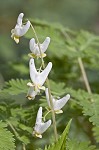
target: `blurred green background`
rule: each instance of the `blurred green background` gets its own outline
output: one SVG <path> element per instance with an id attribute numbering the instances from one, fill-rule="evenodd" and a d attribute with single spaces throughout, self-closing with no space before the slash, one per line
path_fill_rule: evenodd
<path id="1" fill-rule="evenodd" d="M 53 28 L 47 27 L 43 28 L 43 24 L 41 27 L 34 25 L 41 43 L 46 37 L 51 35 L 51 42 L 48 48 L 47 53 L 48 58 L 45 58 L 45 63 L 52 61 L 53 65 L 53 68 L 50 74 L 51 79 L 56 82 L 56 87 L 53 91 L 59 87 L 59 91 L 63 90 L 58 84 L 58 82 L 64 82 L 64 84 L 62 83 L 59 85 L 64 85 L 67 87 L 71 87 L 75 89 L 86 89 L 84 84 L 82 78 L 79 66 L 77 60 L 78 57 L 81 56 L 83 60 L 86 71 L 93 93 L 99 93 L 99 44 L 95 43 L 93 47 L 90 42 L 89 46 L 83 51 L 72 52 L 72 49 L 77 46 L 79 48 L 82 46 L 90 41 L 90 38 L 94 38 L 94 34 L 91 34 L 87 32 L 78 32 L 81 30 L 87 30 L 92 33 L 99 34 L 99 0 L 38 0 L 15 0 L 17 1 L 11 0 L 0 0 L 0 90 L 3 86 L 4 81 L 12 80 L 12 78 L 17 79 L 15 78 L 29 79 L 29 69 L 28 65 L 29 59 L 27 55 L 30 52 L 29 47 L 29 39 L 31 36 L 30 29 L 28 34 L 20 39 L 20 43 L 16 44 L 12 38 L 11 40 L 11 29 L 15 28 L 17 18 L 19 13 L 23 12 L 25 20 L 27 18 L 32 20 L 39 19 L 39 24 L 41 20 L 54 24 L 60 24 L 67 28 L 69 28 L 73 31 L 77 31 L 77 34 L 74 34 L 73 44 L 68 41 L 60 32 Z M 80 106 L 76 106 L 75 101 L 71 100 L 71 106 L 65 106 L 67 107 L 63 116 L 59 118 L 58 123 L 63 122 L 64 124 L 58 126 L 60 132 L 65 128 L 65 124 L 71 117 L 76 118 L 72 126 L 72 138 L 76 137 L 83 140 L 90 139 L 91 142 L 96 143 L 90 137 L 90 129 L 87 134 L 85 125 L 89 126 L 89 122 L 88 124 L 85 117 L 83 122 L 82 115 L 82 111 Z M 14 96 L 17 103 L 26 103 L 25 98 L 26 92 L 25 95 L 18 95 L 18 98 Z M 86 123 L 83 127 L 85 130 L 82 129 L 82 122 Z M 42 62 L 36 62 L 36 65 L 40 66 L 38 65 Z M 38 145 L 41 144 L 37 140 Z M 30 126 L 32 124 L 30 121 Z M 71 51 L 68 49 L 71 48 Z M 99 42 L 99 36 L 98 39 Z"/>
<path id="2" fill-rule="evenodd" d="M 22 55 L 28 51 L 28 42 L 29 41 L 24 38 L 21 39 L 21 43 L 18 45 L 12 40 L 10 36 L 11 36 L 10 32 L 13 27 L 14 29 L 15 23 L 16 25 L 16 20 L 20 12 L 22 12 L 25 14 L 25 18 L 27 18 L 38 19 L 47 21 L 51 23 L 59 23 L 65 26 L 76 30 L 83 29 L 87 29 L 96 32 L 98 35 L 99 31 L 99 0 L 60 0 L 38 0 L 16 0 L 18 1 L 10 0 L 5 1 L 0 0 L 0 72 L 1 80 L 6 80 L 11 79 L 12 76 L 14 79 L 14 74 L 13 70 L 11 73 L 11 64 L 12 62 L 20 60 Z"/>

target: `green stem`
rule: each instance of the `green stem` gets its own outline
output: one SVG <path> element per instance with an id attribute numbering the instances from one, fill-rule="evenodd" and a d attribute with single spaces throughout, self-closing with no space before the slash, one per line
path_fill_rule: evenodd
<path id="1" fill-rule="evenodd" d="M 13 126 L 10 122 L 11 121 L 6 120 L 8 124 L 13 131 L 15 135 L 17 138 L 18 140 L 20 138 L 17 132 Z"/>
<path id="2" fill-rule="evenodd" d="M 87 90 L 89 94 L 93 94 L 92 93 L 89 83 L 86 73 L 82 60 L 79 56 L 78 58 L 78 61 L 82 74 L 85 85 Z"/>
<path id="3" fill-rule="evenodd" d="M 91 88 L 87 77 L 86 72 L 84 67 L 83 62 L 81 58 L 82 57 L 78 57 L 78 61 L 81 71 L 85 85 L 86 88 L 88 93 L 91 94 L 92 94 Z M 91 98 L 90 102 L 91 101 L 93 104 L 94 100 Z"/>
<path id="4" fill-rule="evenodd" d="M 23 144 L 23 150 L 26 150 L 25 144 Z"/>
<path id="5" fill-rule="evenodd" d="M 43 120 L 45 121 L 46 116 L 51 112 L 51 110 L 49 111 L 44 115 Z"/>
<path id="6" fill-rule="evenodd" d="M 51 93 L 49 81 L 48 76 L 46 80 L 46 81 L 48 89 L 49 97 L 51 108 L 52 115 L 53 125 L 54 130 L 55 140 L 56 142 L 58 140 L 58 136 L 57 132 L 56 123 L 55 114 L 53 104 L 51 96 Z M 31 23 L 31 27 L 35 35 L 38 45 L 41 57 L 41 59 L 43 70 L 45 67 L 44 60 L 43 59 L 41 50 L 40 45 L 40 43 L 38 37 L 32 24 Z"/>
<path id="7" fill-rule="evenodd" d="M 86 72 L 84 67 L 83 62 L 81 58 L 82 57 L 78 57 L 78 63 L 80 67 L 82 75 L 85 85 L 86 88 L 89 94 L 92 94 L 91 88 L 88 80 Z M 68 38 L 72 43 L 72 41 L 68 34 L 62 31 L 60 32 L 65 36 L 63 37 Z"/>
<path id="8" fill-rule="evenodd" d="M 20 139 L 20 136 L 19 135 L 13 126 L 10 122 L 11 121 L 6 120 L 8 124 L 13 131 L 17 139 Z M 23 142 L 23 150 L 26 150 L 25 144 Z"/>

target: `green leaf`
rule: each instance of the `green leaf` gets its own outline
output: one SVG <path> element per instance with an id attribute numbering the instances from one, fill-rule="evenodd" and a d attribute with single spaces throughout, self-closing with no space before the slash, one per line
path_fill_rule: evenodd
<path id="1" fill-rule="evenodd" d="M 71 119 L 67 125 L 64 131 L 58 140 L 54 145 L 48 147 L 50 148 L 46 149 L 44 150 L 66 150 L 66 139 L 67 139 L 70 127 L 70 126 L 72 119 Z"/>
<path id="2" fill-rule="evenodd" d="M 89 121 L 93 123 L 93 125 L 95 125 L 99 126 L 99 116 L 98 118 L 99 114 L 99 94 L 90 94 L 83 90 L 77 90 L 77 91 L 71 88 L 66 88 L 66 93 L 69 93 L 71 96 L 71 100 L 73 100 L 82 107 L 82 111 L 85 116 L 89 116 Z"/>
<path id="3" fill-rule="evenodd" d="M 52 92 L 52 94 L 57 95 L 55 96 L 59 96 L 67 93 L 66 92 L 66 91 L 64 87 L 65 87 L 65 83 L 61 82 L 60 82 L 56 84 L 54 81 L 50 80 L 50 84 Z"/>
<path id="4" fill-rule="evenodd" d="M 19 126 L 22 130 L 27 131 L 31 134 L 33 129 L 32 128 L 27 126 L 23 124 L 19 124 Z"/>
<path id="5" fill-rule="evenodd" d="M 8 131 L 6 127 L 7 127 L 7 125 L 1 121 L 0 122 L 0 150 L 15 150 L 15 142 L 14 144 L 15 141 L 13 137 L 13 134 L 9 131 Z"/>
<path id="6" fill-rule="evenodd" d="M 97 126 L 93 128 L 93 134 L 98 144 L 99 142 L 99 126 Z"/>
<path id="7" fill-rule="evenodd" d="M 22 103 L 24 104 L 26 100 L 26 97 L 28 90 L 27 82 L 28 84 L 29 80 L 18 79 L 14 80 L 16 79 L 12 79 L 8 82 L 6 82 L 6 87 L 0 91 L 0 100 L 1 102 L 5 100 L 9 101 L 7 100 L 11 101 L 11 100 L 19 104 L 19 103 L 23 104 Z"/>
<path id="8" fill-rule="evenodd" d="M 66 150 L 96 150 L 96 147 L 94 145 L 90 145 L 90 143 L 88 142 L 82 142 L 74 140 L 70 140 L 67 142 L 67 146 Z M 98 149 L 97 148 L 97 150 L 98 150 Z"/>
<path id="9" fill-rule="evenodd" d="M 26 145 L 30 143 L 30 142 L 29 138 L 23 135 L 24 136 L 19 137 L 19 140 Z"/>
<path id="10" fill-rule="evenodd" d="M 28 80 L 19 79 L 13 80 L 15 79 L 11 79 L 7 84 L 8 87 L 9 85 L 9 88 L 5 90 L 8 90 L 9 94 L 13 95 L 17 95 L 21 93 L 26 93 L 28 89 L 27 85 L 28 81 Z"/>

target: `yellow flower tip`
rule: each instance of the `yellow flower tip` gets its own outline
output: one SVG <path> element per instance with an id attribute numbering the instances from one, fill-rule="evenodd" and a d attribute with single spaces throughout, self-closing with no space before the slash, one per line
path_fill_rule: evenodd
<path id="1" fill-rule="evenodd" d="M 35 134 L 36 137 L 41 138 L 42 138 L 42 135 L 40 134 Z"/>
<path id="2" fill-rule="evenodd" d="M 30 53 L 27 55 L 31 58 L 36 58 L 37 56 L 37 59 L 43 57 L 43 58 L 47 56 L 46 55 L 45 53 L 42 53 L 42 57 L 41 55 L 37 55 L 32 53 Z"/>
<path id="3" fill-rule="evenodd" d="M 45 53 L 42 53 L 42 55 L 43 56 L 39 55 L 40 58 L 43 57 L 43 58 L 47 56 L 46 55 Z"/>
<path id="4" fill-rule="evenodd" d="M 43 58 L 47 56 L 46 55 L 44 52 L 42 55 Z"/>
<path id="5" fill-rule="evenodd" d="M 18 45 L 19 41 L 19 37 L 14 36 L 14 40 Z"/>
<path id="6" fill-rule="evenodd" d="M 36 58 L 36 55 L 32 53 L 30 53 L 27 55 L 31 58 Z"/>
<path id="7" fill-rule="evenodd" d="M 32 100 L 32 97 L 28 95 L 25 97 L 29 100 Z"/>
<path id="8" fill-rule="evenodd" d="M 38 88 L 45 91 L 45 86 L 38 86 Z"/>
<path id="9" fill-rule="evenodd" d="M 38 133 L 35 131 L 33 131 L 33 136 L 40 138 L 42 138 L 42 135 Z"/>
<path id="10" fill-rule="evenodd" d="M 44 86 L 40 86 L 38 83 L 38 85 L 34 85 L 35 91 L 38 92 L 40 91 L 38 90 L 44 90 L 45 92 L 45 87 Z"/>
<path id="11" fill-rule="evenodd" d="M 29 83 L 28 81 L 27 86 L 32 87 L 33 87 L 33 85 L 30 81 Z"/>
<path id="12" fill-rule="evenodd" d="M 58 110 L 54 112 L 57 114 L 60 114 L 64 112 L 62 110 Z"/>

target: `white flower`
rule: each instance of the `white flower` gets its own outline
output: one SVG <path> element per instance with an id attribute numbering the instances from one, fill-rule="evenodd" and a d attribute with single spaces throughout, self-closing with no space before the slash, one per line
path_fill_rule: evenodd
<path id="1" fill-rule="evenodd" d="M 26 98 L 30 99 L 28 100 L 33 100 L 38 93 L 38 92 L 35 91 L 33 85 L 32 88 L 29 84 L 29 83 L 26 85 L 30 86 L 30 87 L 27 94 Z"/>
<path id="2" fill-rule="evenodd" d="M 43 85 L 46 80 L 47 77 L 52 67 L 52 63 L 50 61 L 48 64 L 46 68 L 41 72 L 39 71 L 38 73 L 35 67 L 34 60 L 35 59 L 31 58 L 29 63 L 30 71 L 30 77 L 33 83 L 28 82 L 30 83 L 26 84 L 31 87 L 34 87 L 34 91 L 39 92 L 40 92 L 40 89 L 45 90 L 45 87 Z"/>
<path id="3" fill-rule="evenodd" d="M 18 42 L 19 44 L 19 38 L 25 34 L 28 30 L 30 26 L 30 21 L 27 21 L 25 25 L 22 24 L 22 22 L 24 14 L 22 13 L 20 13 L 17 20 L 17 23 L 14 29 L 11 30 L 12 36 L 11 34 L 11 38 L 13 38 L 17 44 Z"/>
<path id="4" fill-rule="evenodd" d="M 44 123 L 43 121 L 42 123 L 42 107 L 40 107 L 38 111 L 35 125 L 34 129 L 33 134 L 34 135 L 37 137 L 42 138 L 42 133 L 43 133 L 48 129 L 51 124 L 51 120 L 48 120 L 48 121 Z"/>
<path id="5" fill-rule="evenodd" d="M 30 40 L 29 45 L 30 51 L 33 52 L 29 54 L 29 56 L 34 58 L 37 57 L 41 57 L 42 54 L 42 57 L 45 57 L 46 55 L 44 52 L 46 51 L 50 42 L 50 38 L 48 37 L 46 37 L 45 41 L 41 44 L 40 45 L 41 53 L 40 55 L 40 51 L 39 48 L 38 43 L 35 43 L 35 39 L 33 38 Z"/>
<path id="6" fill-rule="evenodd" d="M 58 100 L 56 100 L 52 95 L 51 97 L 53 104 L 54 110 L 56 114 L 63 113 L 63 111 L 61 109 L 68 101 L 70 99 L 70 95 L 68 94 L 62 98 Z M 46 97 L 49 107 L 51 107 L 49 97 L 48 88 L 46 88 L 45 91 Z"/>

